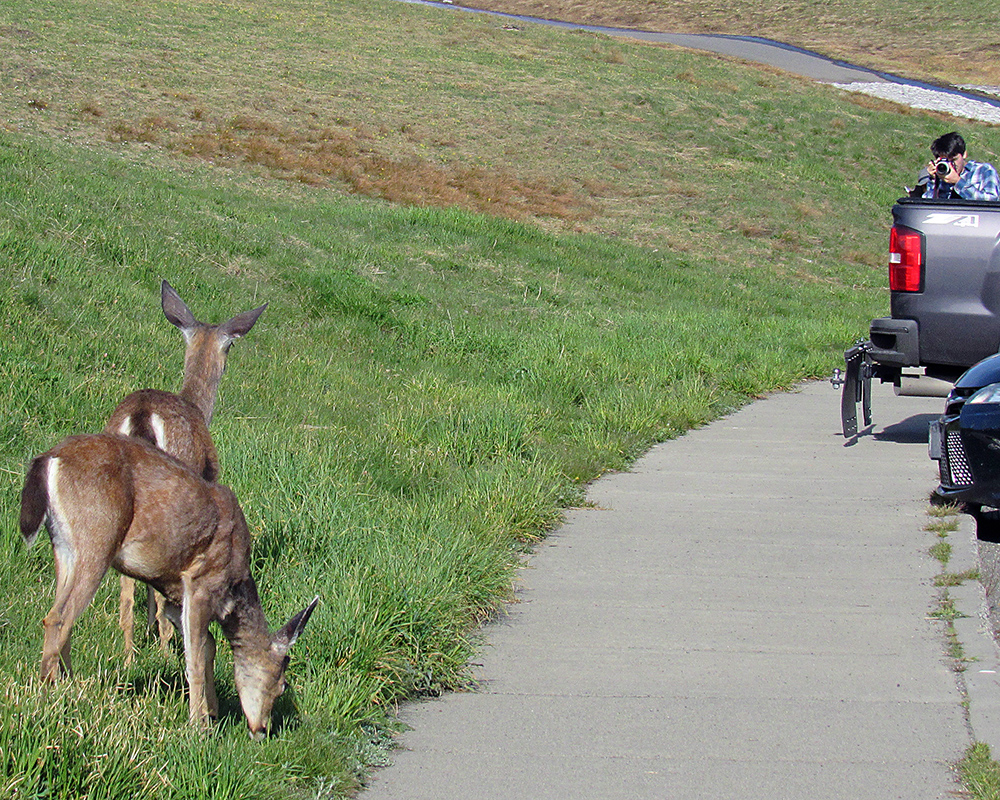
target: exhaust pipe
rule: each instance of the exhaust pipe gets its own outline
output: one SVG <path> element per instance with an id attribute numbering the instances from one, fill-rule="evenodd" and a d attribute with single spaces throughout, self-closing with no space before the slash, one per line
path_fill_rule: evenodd
<path id="1" fill-rule="evenodd" d="M 948 396 L 954 386 L 952 382 L 924 375 L 910 375 L 904 374 L 900 376 L 899 384 L 894 387 L 895 395 L 900 396 L 938 397 L 943 398 Z"/>

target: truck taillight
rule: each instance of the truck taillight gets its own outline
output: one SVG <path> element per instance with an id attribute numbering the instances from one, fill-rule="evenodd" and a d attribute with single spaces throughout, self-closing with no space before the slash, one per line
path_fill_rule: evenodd
<path id="1" fill-rule="evenodd" d="M 889 285 L 891 291 L 918 292 L 922 289 L 923 267 L 923 235 L 917 231 L 895 224 L 890 232 Z"/>

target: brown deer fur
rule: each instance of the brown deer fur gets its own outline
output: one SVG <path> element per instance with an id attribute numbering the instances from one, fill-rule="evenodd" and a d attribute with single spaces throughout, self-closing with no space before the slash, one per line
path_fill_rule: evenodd
<path id="1" fill-rule="evenodd" d="M 55 560 L 56 594 L 53 607 L 45 617 L 41 673 L 48 681 L 70 672 L 70 637 L 73 624 L 92 599 L 108 567 L 150 585 L 167 598 L 170 617 L 179 622 L 183 634 L 191 720 L 203 726 L 218 713 L 213 674 L 215 641 L 207 626 L 216 619 L 233 649 L 236 686 L 252 735 L 261 736 L 268 728 L 272 704 L 283 690 L 288 649 L 302 631 L 319 597 L 274 635 L 269 633 L 250 570 L 250 536 L 240 507 L 231 489 L 203 479 L 177 460 L 141 440 L 106 434 L 72 436 L 32 461 L 22 492 L 20 528 L 29 546 L 44 522 L 50 535 Z"/>
<path id="2" fill-rule="evenodd" d="M 167 320 L 180 329 L 186 341 L 184 376 L 181 390 L 178 394 L 152 389 L 144 389 L 130 394 L 118 405 L 105 427 L 105 432 L 143 439 L 178 459 L 209 481 L 217 480 L 220 471 L 217 453 L 208 430 L 229 348 L 232 342 L 248 333 L 267 305 L 237 315 L 219 326 L 199 322 L 167 280 L 161 284 L 161 305 Z M 126 663 L 131 661 L 134 649 L 134 580 L 122 575 L 119 623 L 125 638 Z M 150 624 L 158 620 L 161 646 L 165 649 L 172 630 L 161 609 L 153 613 L 153 596 L 150 592 Z"/>

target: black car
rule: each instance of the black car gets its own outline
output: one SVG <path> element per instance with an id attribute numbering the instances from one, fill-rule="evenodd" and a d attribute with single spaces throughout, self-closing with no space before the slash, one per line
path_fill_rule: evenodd
<path id="1" fill-rule="evenodd" d="M 980 538 L 1000 539 L 1000 424 L 1000 353 L 977 363 L 961 376 L 948 396 L 944 414 L 930 426 L 930 457 L 939 462 L 940 484 L 934 494 L 939 501 L 959 503 L 976 518 Z"/>

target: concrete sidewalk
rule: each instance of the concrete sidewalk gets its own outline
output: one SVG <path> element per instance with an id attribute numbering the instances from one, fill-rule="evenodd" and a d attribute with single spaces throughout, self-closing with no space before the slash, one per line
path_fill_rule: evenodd
<path id="1" fill-rule="evenodd" d="M 942 624 L 927 618 L 937 594 L 931 580 L 941 566 L 926 553 L 937 537 L 925 531 L 928 494 L 937 481 L 926 451 L 926 423 L 943 407 L 940 398 L 898 398 L 876 386 L 875 433 L 848 447 L 839 433 L 839 395 L 825 382 L 763 399 L 720 421 L 653 449 L 628 473 L 605 476 L 588 491 L 595 508 L 572 511 L 529 560 L 509 615 L 488 627 L 477 676 L 481 690 L 408 705 L 399 716 L 413 729 L 401 737 L 393 766 L 377 772 L 361 800 L 527 800 L 583 798 L 649 800 L 948 798 L 959 788 L 951 766 L 971 743 L 959 681 L 947 664 Z"/>

